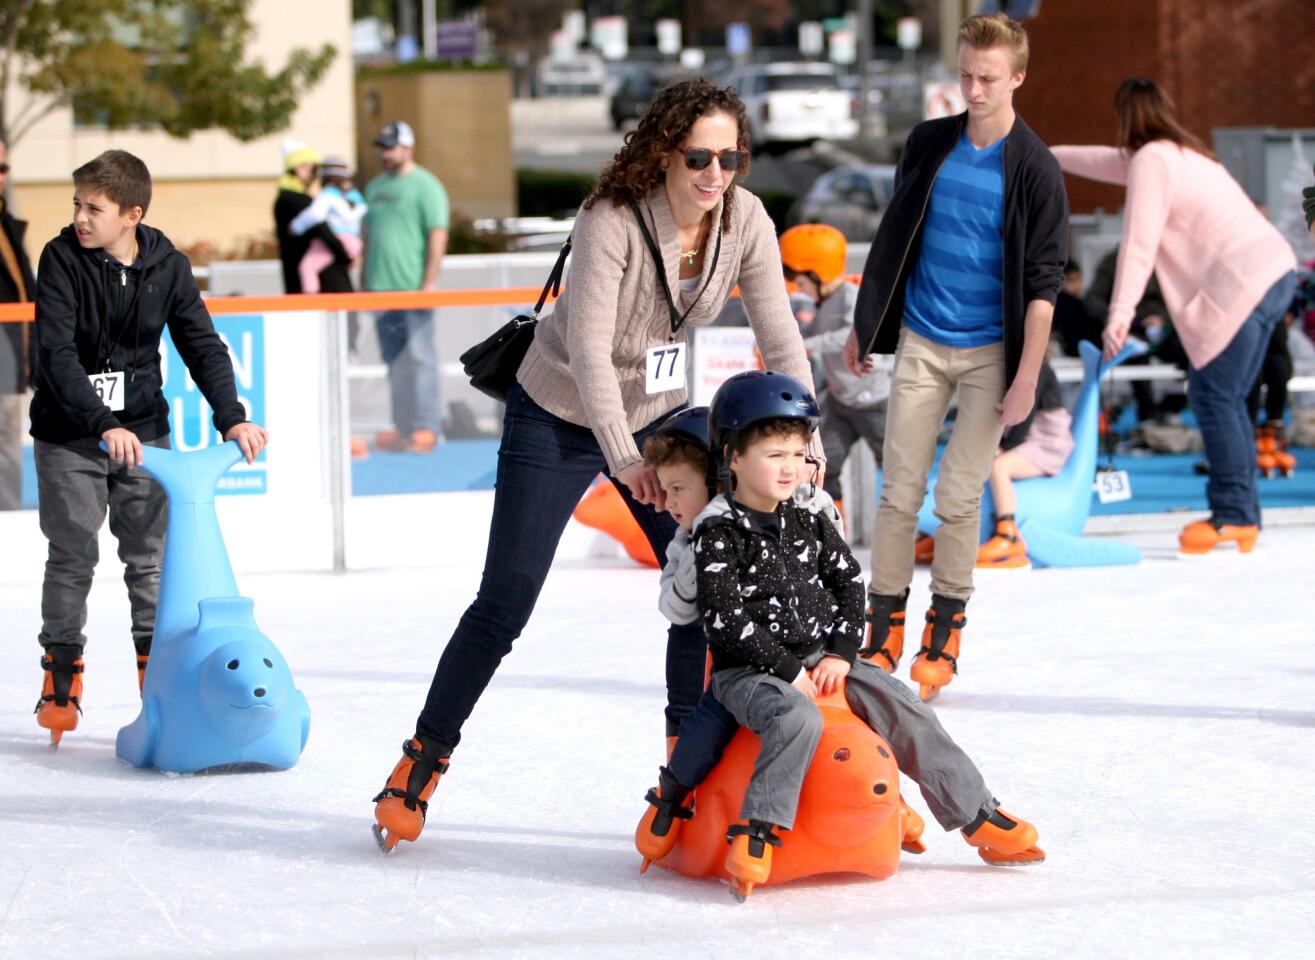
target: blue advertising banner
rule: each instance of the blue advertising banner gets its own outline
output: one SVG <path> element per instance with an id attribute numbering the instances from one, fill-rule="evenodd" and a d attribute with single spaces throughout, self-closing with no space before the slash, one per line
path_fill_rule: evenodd
<path id="1" fill-rule="evenodd" d="M 212 410 L 188 371 L 166 330 L 162 343 L 163 392 L 170 408 L 171 441 L 175 449 L 187 452 L 223 442 L 212 423 Z M 219 315 L 214 318 L 215 327 L 230 352 L 238 395 L 246 410 L 248 420 L 267 426 L 265 377 L 266 355 L 264 319 L 262 314 L 246 315 Z M 254 464 L 239 463 L 221 479 L 217 491 L 221 494 L 262 494 L 268 490 L 266 452 L 262 452 Z"/>

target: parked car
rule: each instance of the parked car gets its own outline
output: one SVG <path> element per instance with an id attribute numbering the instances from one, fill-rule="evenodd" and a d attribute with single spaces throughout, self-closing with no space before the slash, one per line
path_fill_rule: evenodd
<path id="1" fill-rule="evenodd" d="M 558 58 L 546 57 L 539 62 L 537 69 L 537 94 L 542 95 L 597 95 L 601 93 L 608 76 L 602 57 L 594 53 L 582 51 L 569 58 Z"/>
<path id="2" fill-rule="evenodd" d="M 611 97 L 610 112 L 614 128 L 619 131 L 629 122 L 637 121 L 643 114 L 656 92 L 669 83 L 698 75 L 694 72 L 675 66 L 664 66 L 656 69 L 632 70 L 625 75 L 618 89 Z"/>
<path id="3" fill-rule="evenodd" d="M 728 83 L 736 89 L 746 106 L 754 146 L 769 149 L 783 145 L 809 143 L 819 139 L 851 139 L 857 135 L 858 128 L 852 95 L 843 89 L 836 71 L 829 63 L 795 63 L 748 64 L 732 70 L 727 77 Z"/>
<path id="4" fill-rule="evenodd" d="M 838 228 L 849 241 L 870 242 L 874 237 L 884 211 L 894 191 L 895 165 L 845 165 L 832 170 L 818 177 L 805 195 L 792 208 L 787 218 L 790 223 L 824 223 Z"/>

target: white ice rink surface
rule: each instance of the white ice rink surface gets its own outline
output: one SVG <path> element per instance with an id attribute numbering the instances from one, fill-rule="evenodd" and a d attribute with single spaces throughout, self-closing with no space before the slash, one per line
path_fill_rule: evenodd
<path id="1" fill-rule="evenodd" d="M 942 721 L 976 760 L 1004 805 L 1037 824 L 1048 861 L 1031 869 L 986 867 L 958 835 L 940 832 L 910 782 L 905 795 L 928 820 L 928 851 L 882 882 L 842 876 L 762 889 L 737 906 L 723 885 L 639 869 L 631 835 L 663 751 L 663 640 L 654 573 L 587 556 L 588 533 L 572 531 L 530 626 L 474 713 L 420 841 L 385 859 L 370 838 L 371 803 L 410 732 L 439 652 L 479 581 L 488 495 L 446 519 L 442 561 L 340 575 L 238 572 L 261 625 L 284 652 L 313 709 L 311 739 L 297 768 L 281 773 L 172 776 L 132 768 L 115 759 L 114 736 L 139 708 L 118 563 L 105 561 L 91 594 L 85 718 L 56 753 L 30 714 L 37 697 L 40 560 L 41 542 L 33 514 L 2 517 L 0 553 L 0 958 L 683 957 L 1315 957 L 1315 630 L 1311 600 L 1315 527 L 1270 529 L 1253 555 L 1177 561 L 1171 533 L 1138 536 L 1149 556 L 1137 567 L 980 576 L 958 678 L 937 703 Z M 376 524 L 379 551 L 407 522 L 403 512 L 444 501 L 399 498 L 391 524 Z M 911 626 L 927 600 L 927 574 L 914 581 Z"/>

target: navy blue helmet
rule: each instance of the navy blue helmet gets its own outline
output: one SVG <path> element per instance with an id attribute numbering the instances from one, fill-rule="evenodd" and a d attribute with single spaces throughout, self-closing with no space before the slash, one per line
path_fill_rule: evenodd
<path id="1" fill-rule="evenodd" d="M 719 388 L 712 401 L 708 415 L 708 436 L 715 454 L 719 458 L 727 444 L 734 445 L 739 434 L 754 423 L 776 419 L 796 419 L 806 422 L 810 431 L 815 429 L 820 419 L 820 410 L 814 397 L 801 382 L 785 374 L 769 371 L 746 371 L 730 378 Z"/>
<path id="2" fill-rule="evenodd" d="M 698 406 L 679 409 L 671 413 L 660 423 L 655 431 L 657 435 L 670 435 L 683 437 L 696 443 L 705 450 L 709 448 L 708 421 L 708 406 Z"/>

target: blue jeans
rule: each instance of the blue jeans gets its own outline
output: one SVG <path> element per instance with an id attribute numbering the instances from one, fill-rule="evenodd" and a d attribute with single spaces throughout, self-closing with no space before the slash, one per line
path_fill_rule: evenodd
<path id="1" fill-rule="evenodd" d="M 1206 493 L 1213 521 L 1221 524 L 1256 525 L 1261 521 L 1257 482 L 1254 431 L 1246 400 L 1259 374 L 1271 335 L 1292 301 L 1297 277 L 1291 272 L 1275 283 L 1261 300 L 1223 352 L 1199 369 L 1191 368 L 1188 373 L 1188 398 L 1199 424 L 1210 469 Z"/>
<path id="2" fill-rule="evenodd" d="M 560 537 L 574 509 L 596 475 L 608 469 L 592 430 L 564 421 L 540 407 L 518 384 L 508 395 L 497 468 L 495 499 L 484 570 L 477 597 L 461 618 L 440 659 L 416 730 L 450 749 L 458 744 L 462 725 L 528 621 L 553 560 Z M 681 719 L 692 712 L 703 690 L 706 643 L 701 620 L 685 626 L 672 625 L 668 631 L 666 675 L 668 736 L 676 733 Z M 677 526 L 670 516 L 634 501 L 625 486 L 613 480 L 658 557 L 663 557 Z M 651 424 L 634 436 L 640 446 L 654 428 Z"/>
<path id="3" fill-rule="evenodd" d="M 420 428 L 440 433 L 441 426 L 440 381 L 434 334 L 433 310 L 428 309 L 384 311 L 377 318 L 377 331 L 383 360 L 388 365 L 393 423 L 405 438 Z"/>
<path id="4" fill-rule="evenodd" d="M 738 721 L 716 698 L 711 691 L 705 691 L 698 700 L 695 710 L 682 720 L 679 727 L 679 737 L 668 764 L 670 772 L 683 787 L 695 788 L 702 784 L 720 760 L 726 748 L 740 727 Z"/>

